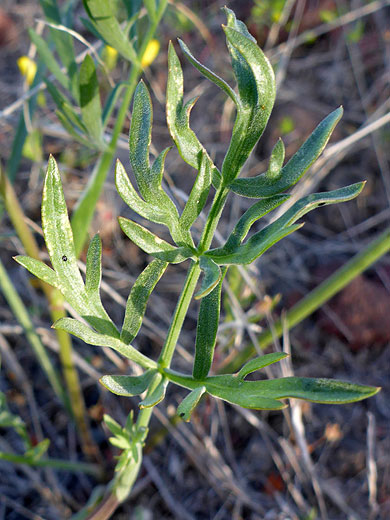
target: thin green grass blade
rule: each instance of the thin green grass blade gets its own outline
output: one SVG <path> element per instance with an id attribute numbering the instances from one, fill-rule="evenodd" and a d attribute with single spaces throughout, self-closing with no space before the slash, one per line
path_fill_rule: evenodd
<path id="1" fill-rule="evenodd" d="M 46 85 L 49 92 L 57 106 L 59 110 L 68 121 L 72 125 L 76 127 L 82 134 L 87 135 L 88 131 L 86 127 L 73 107 L 70 103 L 69 99 L 56 87 L 48 81 L 46 81 Z"/>
<path id="2" fill-rule="evenodd" d="M 50 28 L 50 33 L 54 43 L 56 51 L 64 66 L 69 70 L 75 62 L 75 56 L 72 36 L 68 33 L 52 28 Z M 40 0 L 41 7 L 44 12 L 47 21 L 55 25 L 65 24 L 61 18 L 60 11 L 58 7 L 57 0 Z"/>
<path id="3" fill-rule="evenodd" d="M 152 23 L 155 19 L 156 17 L 156 1 L 154 0 L 144 0 L 144 5 L 147 11 L 149 17 Z"/>
<path id="4" fill-rule="evenodd" d="M 55 77 L 65 90 L 71 91 L 71 87 L 70 83 L 69 78 L 66 74 L 62 72 L 61 68 L 58 62 L 54 56 L 45 40 L 40 36 L 32 29 L 29 29 L 29 35 L 31 40 L 34 44 L 41 59 L 45 64 L 49 70 Z"/>
<path id="5" fill-rule="evenodd" d="M 96 143 L 102 145 L 102 134 L 103 130 L 102 123 L 102 115 L 99 91 L 99 84 L 97 78 L 95 65 L 93 60 L 88 53 L 81 64 L 79 75 L 79 94 L 82 120 L 87 129 L 88 133 Z"/>
<path id="6" fill-rule="evenodd" d="M 127 60 L 134 64 L 139 65 L 138 58 L 136 53 L 131 43 L 127 37 L 123 32 L 118 21 L 114 15 L 112 2 L 108 2 L 105 0 L 83 0 L 83 4 L 92 24 L 96 30 L 108 44 L 120 53 Z"/>
<path id="7" fill-rule="evenodd" d="M 56 115 L 62 125 L 69 135 L 73 137 L 76 141 L 88 148 L 93 148 L 93 149 L 97 146 L 86 138 L 82 137 L 76 130 L 74 126 L 70 123 L 68 118 L 63 113 L 58 110 L 57 109 L 56 114 Z"/>
<path id="8" fill-rule="evenodd" d="M 107 126 L 116 104 L 122 91 L 126 86 L 126 81 L 117 83 L 108 96 L 102 111 L 102 123 L 104 129 Z"/>

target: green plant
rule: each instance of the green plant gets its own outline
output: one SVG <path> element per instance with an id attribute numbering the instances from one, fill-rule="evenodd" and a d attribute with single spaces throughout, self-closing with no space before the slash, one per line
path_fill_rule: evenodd
<path id="1" fill-rule="evenodd" d="M 183 53 L 197 69 L 226 93 L 235 104 L 237 113 L 230 144 L 220 169 L 216 166 L 190 127 L 189 116 L 196 99 L 183 103 L 183 70 L 172 44 L 168 53 L 169 69 L 167 91 L 167 122 L 171 136 L 184 161 L 196 169 L 198 174 L 181 215 L 162 185 L 165 158 L 170 148 L 162 151 L 151 166 L 149 159 L 152 123 L 152 104 L 146 85 L 141 81 L 135 91 L 129 143 L 131 164 L 140 194 L 133 187 L 121 163 L 116 164 L 116 184 L 118 192 L 125 202 L 144 219 L 167 226 L 173 243 L 167 242 L 136 222 L 120 217 L 119 223 L 123 231 L 133 242 L 154 259 L 138 277 L 130 292 L 121 329 L 117 328 L 102 305 L 100 295 L 102 246 L 98 234 L 91 240 L 87 255 L 85 282 L 79 272 L 73 234 L 64 198 L 59 170 L 53 156 L 49 160 L 42 200 L 42 226 L 52 266 L 27 256 L 17 256 L 16 260 L 38 278 L 60 290 L 66 300 L 83 319 L 63 317 L 52 326 L 74 335 L 91 345 L 112 348 L 145 370 L 141 376 L 107 375 L 100 379 L 103 385 L 117 395 L 132 397 L 146 393 L 139 404 L 140 410 L 136 422 L 130 415 L 124 429 L 107 415 L 104 420 L 114 436 L 110 442 L 122 449 L 108 497 L 89 518 L 107 518 L 129 494 L 142 461 L 142 450 L 153 408 L 164 398 L 168 384 L 174 383 L 191 391 L 178 406 L 177 414 L 187 421 L 204 394 L 247 408 L 265 410 L 279 410 L 287 406 L 280 400 L 291 397 L 322 403 L 348 403 L 367 398 L 378 392 L 378 388 L 331 380 L 294 377 L 253 381 L 245 380 L 248 375 L 287 357 L 284 353 L 267 354 L 248 361 L 234 374 L 210 375 L 219 321 L 222 282 L 230 266 L 250 264 L 280 240 L 303 226 L 296 223 L 303 215 L 320 206 L 352 200 L 363 190 L 363 182 L 325 193 L 312 194 L 298 201 L 279 218 L 245 239 L 254 223 L 287 200 L 290 195 L 282 193 L 299 180 L 321 153 L 343 112 L 339 107 L 322 121 L 294 156 L 284 165 L 284 146 L 281 139 L 274 146 L 266 173 L 250 178 L 240 178 L 239 174 L 267 124 L 275 100 L 275 80 L 272 68 L 245 25 L 226 7 L 227 24 L 224 28 L 237 86 L 236 92 L 223 80 L 196 60 L 184 43 L 180 42 Z M 149 297 L 168 265 L 186 261 L 190 264 L 187 275 L 158 361 L 151 359 L 134 348 L 131 343 L 139 332 Z M 180 332 L 193 296 L 200 300 L 192 375 L 174 372 L 170 366 Z M 243 214 L 222 247 L 211 248 L 213 236 L 230 192 L 258 200 Z M 205 207 L 211 189 L 215 191 L 200 240 L 195 240 L 191 228 Z M 203 271 L 202 283 L 195 294 L 198 280 Z"/>

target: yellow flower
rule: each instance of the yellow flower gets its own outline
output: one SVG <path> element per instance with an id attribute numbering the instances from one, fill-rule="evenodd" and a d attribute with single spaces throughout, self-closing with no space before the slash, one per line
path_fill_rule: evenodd
<path id="1" fill-rule="evenodd" d="M 111 70 L 115 68 L 117 60 L 118 54 L 117 50 L 114 48 L 108 45 L 106 45 L 103 50 L 102 55 L 103 60 L 108 70 Z"/>
<path id="2" fill-rule="evenodd" d="M 141 60 L 141 64 L 143 68 L 147 67 L 154 61 L 158 54 L 160 49 L 160 43 L 157 39 L 152 39 L 148 44 L 144 53 Z"/>
<path id="3" fill-rule="evenodd" d="M 27 84 L 30 85 L 32 84 L 37 70 L 37 66 L 34 60 L 26 56 L 22 56 L 17 60 L 17 64 L 22 75 L 26 77 Z"/>

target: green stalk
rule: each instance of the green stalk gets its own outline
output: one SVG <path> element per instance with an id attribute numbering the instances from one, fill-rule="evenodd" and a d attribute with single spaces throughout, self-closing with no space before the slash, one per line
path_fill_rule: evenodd
<path id="1" fill-rule="evenodd" d="M 227 197 L 229 193 L 229 189 L 224 187 L 220 187 L 217 191 L 214 198 L 213 204 L 210 210 L 200 242 L 198 249 L 199 252 L 202 253 L 207 250 L 210 246 L 217 226 L 221 216 Z"/>
<path id="2" fill-rule="evenodd" d="M 113 161 L 115 153 L 118 139 L 123 127 L 132 97 L 143 69 L 137 64 L 132 64 L 126 88 L 120 109 L 119 110 L 113 130 L 111 140 L 107 148 L 103 153 L 93 172 L 72 216 L 71 222 L 73 231 L 76 256 L 80 255 L 85 243 L 87 236 L 89 227 L 92 220 L 96 205 L 99 198 L 109 170 Z M 166 8 L 167 1 L 165 0 L 160 5 L 156 17 L 150 25 L 145 35 L 138 53 L 140 62 L 150 41 L 154 36 L 157 28 Z"/>
<path id="3" fill-rule="evenodd" d="M 80 433 L 83 450 L 88 456 L 95 456 L 97 452 L 92 440 L 86 418 L 86 411 L 77 371 L 73 362 L 73 350 L 70 336 L 66 331 L 56 330 L 62 368 L 68 391 L 69 399 L 62 389 L 62 385 L 58 376 L 53 376 L 54 370 L 44 348 L 35 332 L 34 328 L 21 300 L 16 293 L 18 299 L 13 299 L 16 303 L 14 311 L 25 330 L 27 335 L 30 334 L 30 338 L 37 338 L 42 346 L 38 347 L 37 339 L 29 339 L 46 373 L 53 388 L 67 407 L 73 414 Z M 0 193 L 3 197 L 6 209 L 17 234 L 21 241 L 28 256 L 40 260 L 39 248 L 32 233 L 26 223 L 24 214 L 12 185 L 4 173 L 0 170 Z M 38 281 L 49 303 L 49 309 L 52 321 L 54 322 L 65 316 L 64 299 L 60 292 L 43 281 Z M 24 307 L 24 314 L 21 310 L 20 304 Z"/>
<path id="4" fill-rule="evenodd" d="M 258 336 L 258 345 L 263 349 L 271 345 L 275 337 L 281 337 L 283 333 L 283 324 L 286 323 L 287 327 L 291 329 L 317 310 L 325 303 L 345 287 L 356 277 L 377 261 L 377 260 L 390 251 L 390 230 L 388 229 L 382 233 L 362 251 L 355 256 L 290 309 L 286 313 L 283 320 L 279 319 L 273 324 L 273 330 L 267 329 Z M 250 357 L 257 353 L 253 345 L 248 345 L 242 352 L 238 353 L 230 364 L 223 368 L 223 372 L 234 372 L 240 368 Z"/>
<path id="5" fill-rule="evenodd" d="M 189 269 L 187 275 L 182 292 L 178 301 L 172 321 L 163 347 L 159 358 L 158 363 L 161 368 L 166 368 L 170 366 L 171 361 L 183 323 L 197 283 L 200 273 L 200 269 L 199 264 L 192 261 Z"/>
<path id="6" fill-rule="evenodd" d="M 65 471 L 86 473 L 94 476 L 98 478 L 102 478 L 102 473 L 101 469 L 98 465 L 73 461 L 58 459 L 39 459 L 35 460 L 22 455 L 16 455 L 18 454 L 0 452 L 0 460 L 3 460 L 11 462 L 15 464 L 20 464 L 37 467 L 42 467 Z"/>
<path id="7" fill-rule="evenodd" d="M 178 302 L 175 311 L 158 363 L 161 369 L 169 368 L 171 361 L 183 323 L 197 283 L 200 273 L 199 263 L 192 262 L 187 274 L 184 286 Z M 208 216 L 198 249 L 200 253 L 209 248 L 217 225 L 229 192 L 228 188 L 221 188 L 216 192 L 210 212 Z"/>

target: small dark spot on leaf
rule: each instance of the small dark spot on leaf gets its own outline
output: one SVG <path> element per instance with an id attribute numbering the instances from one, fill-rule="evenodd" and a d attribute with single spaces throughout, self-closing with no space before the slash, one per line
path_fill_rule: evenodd
<path id="1" fill-rule="evenodd" d="M 326 203 L 324 202 L 322 202 L 318 204 L 318 207 L 326 205 Z"/>
<path id="2" fill-rule="evenodd" d="M 180 412 L 180 417 L 184 417 L 185 415 L 185 414 L 183 411 L 181 414 Z"/>
<path id="3" fill-rule="evenodd" d="M 63 254 L 62 259 L 65 263 L 67 261 L 67 257 L 68 256 L 64 255 Z"/>

